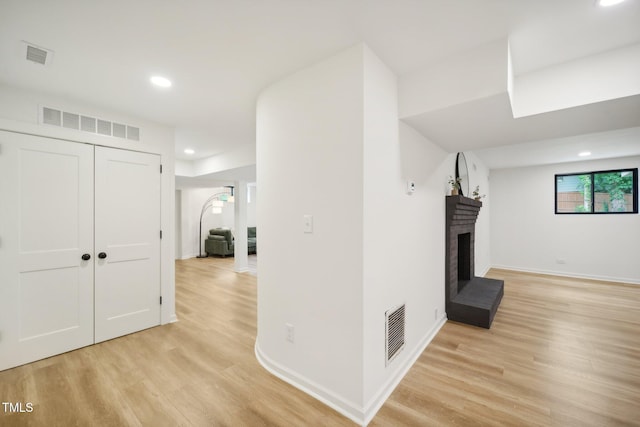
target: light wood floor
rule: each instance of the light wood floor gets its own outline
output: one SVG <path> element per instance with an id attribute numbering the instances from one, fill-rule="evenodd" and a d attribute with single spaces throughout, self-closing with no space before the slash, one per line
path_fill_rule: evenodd
<path id="1" fill-rule="evenodd" d="M 371 426 L 404 425 L 426 426 L 435 425 L 582 426 L 640 426 L 640 286 L 609 283 L 512 272 L 493 269 L 486 277 L 505 280 L 505 293 L 490 331 L 448 321 L 376 416 Z"/>
<path id="2" fill-rule="evenodd" d="M 448 322 L 375 417 L 371 426 L 526 425 L 584 426 L 640 425 L 640 286 L 595 282 L 492 270 L 488 276 L 505 279 L 505 296 L 490 330 Z M 177 261 L 176 268 L 178 323 L 159 327 L 13 369 L 0 372 L 0 400 L 4 402 L 33 402 L 33 413 L 4 414 L 0 405 L 0 426 L 70 426 L 135 425 L 154 426 L 354 426 L 352 422 L 312 398 L 267 373 L 256 361 L 253 350 L 256 332 L 256 276 L 233 273 L 233 258 Z"/>

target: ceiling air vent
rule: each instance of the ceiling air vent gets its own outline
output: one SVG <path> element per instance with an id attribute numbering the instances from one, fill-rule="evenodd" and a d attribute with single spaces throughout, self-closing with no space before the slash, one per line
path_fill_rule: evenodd
<path id="1" fill-rule="evenodd" d="M 45 66 L 50 64 L 53 56 L 53 51 L 35 45 L 26 41 L 22 41 L 25 56 L 26 60 Z"/>
<path id="2" fill-rule="evenodd" d="M 389 365 L 391 362 L 405 346 L 405 304 L 388 310 L 385 313 L 385 339 L 386 361 L 385 366 Z"/>

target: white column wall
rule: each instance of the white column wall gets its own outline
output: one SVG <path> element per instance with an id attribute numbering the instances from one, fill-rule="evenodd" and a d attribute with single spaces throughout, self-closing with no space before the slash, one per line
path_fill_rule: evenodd
<path id="1" fill-rule="evenodd" d="M 444 322 L 444 208 L 446 175 L 454 173 L 454 158 L 398 120 L 396 77 L 369 49 L 365 49 L 364 136 L 364 217 L 364 255 L 363 278 L 364 282 L 363 363 L 364 421 L 370 420 Z M 385 367 L 385 311 L 402 304 L 406 304 L 405 347 L 389 365 Z M 407 180 L 416 182 L 416 191 L 410 195 L 407 191 Z"/>
<path id="2" fill-rule="evenodd" d="M 248 244 L 247 240 L 248 236 L 247 225 L 247 185 L 246 181 L 235 181 L 234 223 L 235 229 L 234 270 L 240 273 L 248 271 Z"/>
<path id="3" fill-rule="evenodd" d="M 260 241 L 258 300 L 258 337 L 255 350 L 263 366 L 360 423 L 368 422 L 446 320 L 444 309 L 445 199 L 448 175 L 455 174 L 455 154 L 449 154 L 398 119 L 396 76 L 365 46 L 359 45 L 291 76 L 265 90 L 258 101 L 257 175 L 263 202 L 258 205 L 257 218 Z M 384 366 L 385 310 L 403 303 L 407 303 L 406 348 L 389 366 Z M 483 269 L 489 265 L 488 210 L 485 211 L 478 235 L 476 264 Z M 468 157 L 477 168 L 470 172 L 471 184 L 481 186 L 488 195 L 488 171 L 471 152 Z M 303 215 L 313 215 L 313 233 L 304 233 Z M 407 180 L 414 180 L 418 189 L 411 195 L 407 194 Z M 287 341 L 287 325 L 294 327 L 294 342 Z M 284 188 L 288 197 L 281 197 Z"/>
<path id="4" fill-rule="evenodd" d="M 257 228 L 259 236 L 258 329 L 256 352 L 263 365 L 283 378 L 348 414 L 360 413 L 362 406 L 362 268 L 362 217 L 363 213 L 362 194 L 362 126 L 363 104 L 362 46 L 356 46 L 320 63 L 300 71 L 267 88 L 259 97 L 257 108 L 257 175 L 262 203 L 257 205 Z M 305 233 L 303 227 L 303 215 L 313 215 L 313 233 Z M 294 343 L 286 340 L 286 324 L 294 328 Z"/>

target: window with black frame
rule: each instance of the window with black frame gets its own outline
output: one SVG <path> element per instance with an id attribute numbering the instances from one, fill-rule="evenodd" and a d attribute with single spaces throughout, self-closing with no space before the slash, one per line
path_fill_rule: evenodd
<path id="1" fill-rule="evenodd" d="M 611 214 L 638 213 L 638 168 L 555 175 L 555 214 Z"/>

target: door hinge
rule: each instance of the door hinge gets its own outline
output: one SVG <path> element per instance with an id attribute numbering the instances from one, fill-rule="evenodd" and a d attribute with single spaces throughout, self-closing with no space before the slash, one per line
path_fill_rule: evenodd
<path id="1" fill-rule="evenodd" d="M 163 167 L 161 163 L 160 165 L 160 172 L 162 175 L 163 171 Z"/>
<path id="2" fill-rule="evenodd" d="M 159 299 L 160 299 L 160 305 L 162 305 L 163 298 L 162 297 L 161 295 Z"/>
<path id="3" fill-rule="evenodd" d="M 159 234 L 160 238 L 161 240 L 163 237 L 163 233 L 161 229 Z"/>

